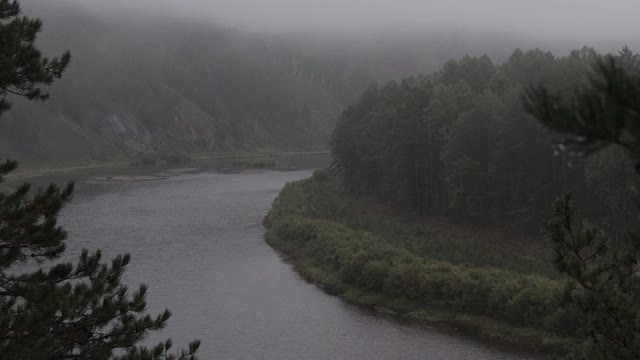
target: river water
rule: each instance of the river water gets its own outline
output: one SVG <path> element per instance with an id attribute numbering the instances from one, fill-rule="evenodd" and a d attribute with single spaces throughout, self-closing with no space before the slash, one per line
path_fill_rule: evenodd
<path id="1" fill-rule="evenodd" d="M 202 339 L 201 359 L 435 359 L 522 359 L 523 355 L 501 350 L 449 332 L 401 323 L 396 320 L 353 307 L 303 281 L 281 257 L 264 242 L 261 221 L 284 183 L 311 176 L 311 170 L 296 171 L 265 171 L 237 174 L 193 173 L 152 181 L 91 183 L 81 180 L 73 203 L 64 210 L 61 221 L 69 232 L 68 253 L 73 256 L 83 248 L 103 250 L 107 258 L 126 252 L 132 254 L 132 263 L 128 269 L 126 281 L 134 287 L 143 282 L 149 285 L 149 310 L 154 313 L 168 307 L 174 313 L 167 328 L 150 339 L 153 343 L 172 336 L 176 347 L 183 346 L 192 338 Z"/>

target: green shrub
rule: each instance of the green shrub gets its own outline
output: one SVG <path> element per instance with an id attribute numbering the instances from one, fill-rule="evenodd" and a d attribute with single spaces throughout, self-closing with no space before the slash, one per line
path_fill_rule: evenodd
<path id="1" fill-rule="evenodd" d="M 271 226 L 267 233 L 268 242 L 295 259 L 314 264 L 315 278 L 330 286 L 333 291 L 345 291 L 345 286 L 353 292 L 356 288 L 364 294 L 378 294 L 373 297 L 351 294 L 352 301 L 369 302 L 378 297 L 410 301 L 415 308 L 434 306 L 465 314 L 490 317 L 516 326 L 529 327 L 565 335 L 573 333 L 576 317 L 560 308 L 560 302 L 563 286 L 562 282 L 535 275 L 530 275 L 494 268 L 457 265 L 416 255 L 396 243 L 389 242 L 369 232 L 355 229 L 330 219 L 312 217 L 304 210 L 309 204 L 308 192 L 315 186 L 313 181 L 304 181 L 287 185 L 275 202 L 269 216 Z M 323 181 L 332 181 L 320 173 L 315 174 Z"/>

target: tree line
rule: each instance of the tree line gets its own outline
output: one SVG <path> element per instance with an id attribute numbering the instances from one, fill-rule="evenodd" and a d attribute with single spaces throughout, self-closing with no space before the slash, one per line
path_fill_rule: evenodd
<path id="1" fill-rule="evenodd" d="M 346 189 L 355 196 L 371 196 L 419 214 L 448 215 L 469 221 L 510 223 L 515 225 L 542 224 L 541 212 L 549 207 L 548 200 L 565 193 L 555 204 L 551 218 L 544 223 L 545 234 L 553 246 L 553 261 L 556 268 L 568 281 L 559 305 L 577 315 L 576 340 L 566 357 L 572 359 L 636 359 L 640 353 L 640 291 L 637 183 L 640 170 L 639 120 L 640 108 L 640 56 L 625 47 L 616 55 L 601 55 L 586 47 L 560 59 L 537 50 L 524 53 L 517 49 L 505 64 L 495 65 L 486 57 L 450 61 L 438 73 L 371 88 L 356 105 L 345 111 L 333 136 L 334 170 L 341 172 Z M 558 144 L 551 150 L 547 144 Z"/>
<path id="2" fill-rule="evenodd" d="M 557 142 L 553 133 L 537 122 L 523 108 L 521 99 L 522 89 L 531 84 L 544 83 L 548 88 L 563 94 L 586 82 L 593 65 L 605 56 L 585 47 L 560 58 L 538 49 L 529 51 L 515 50 L 505 63 L 496 64 L 488 56 L 474 57 L 466 56 L 458 60 L 449 60 L 438 72 L 370 86 L 355 104 L 343 112 L 331 139 L 331 147 L 334 158 L 333 169 L 341 172 L 346 188 L 356 197 L 371 197 L 392 204 L 400 209 L 421 215 L 450 217 L 462 221 L 485 223 L 506 223 L 532 230 L 539 230 L 541 221 L 547 214 L 550 204 L 562 194 L 572 192 L 585 211 L 610 225 L 609 229 L 621 232 L 630 225 L 634 197 L 628 194 L 638 183 L 626 154 L 620 148 L 610 148 L 587 159 L 581 151 L 571 150 Z M 614 57 L 627 68 L 637 69 L 640 57 L 625 47 Z"/>

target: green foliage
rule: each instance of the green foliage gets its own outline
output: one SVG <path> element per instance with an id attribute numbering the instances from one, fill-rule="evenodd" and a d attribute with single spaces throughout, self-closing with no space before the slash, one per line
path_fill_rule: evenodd
<path id="1" fill-rule="evenodd" d="M 330 190 L 338 182 L 322 172 L 315 174 L 314 179 L 288 184 L 274 203 L 267 222 L 268 227 L 267 238 L 268 243 L 291 257 L 304 273 L 305 264 L 314 264 L 311 278 L 321 282 L 331 278 L 331 289 L 336 293 L 354 296 L 350 289 L 376 295 L 372 297 L 355 296 L 361 304 L 377 305 L 382 298 L 408 302 L 402 308 L 408 312 L 424 307 L 433 307 L 480 316 L 488 316 L 513 325 L 534 328 L 563 335 L 571 334 L 575 329 L 576 318 L 559 306 L 564 283 L 539 276 L 523 274 L 489 267 L 478 267 L 458 265 L 415 254 L 397 243 L 382 237 L 377 233 L 355 229 L 319 212 L 309 211 L 321 198 L 311 194 L 316 191 L 329 195 L 337 192 L 319 189 L 318 183 L 324 183 Z M 353 208 L 343 209 L 345 215 L 351 213 Z"/>
<path id="2" fill-rule="evenodd" d="M 604 149 L 594 154 L 587 159 L 585 170 L 586 186 L 592 196 L 592 200 L 601 210 L 598 223 L 616 240 L 625 238 L 629 229 L 637 219 L 634 209 L 638 201 L 638 191 L 640 187 L 640 179 L 634 170 L 634 162 L 631 156 L 623 149 L 617 146 Z"/>
<path id="3" fill-rule="evenodd" d="M 430 304 L 439 304 L 464 312 L 494 316 L 511 323 L 542 328 L 578 330 L 580 341 L 570 357 L 592 359 L 639 358 L 638 236 L 628 233 L 637 226 L 637 211 L 632 209 L 637 199 L 638 179 L 632 174 L 630 162 L 640 163 L 640 56 L 625 48 L 616 55 L 602 56 L 586 47 L 560 59 L 538 50 L 523 52 L 517 49 L 505 64 L 496 65 L 484 57 L 449 61 L 439 73 L 372 88 L 342 116 L 333 135 L 332 152 L 346 190 L 359 198 L 371 198 L 417 215 L 448 216 L 467 222 L 511 224 L 521 228 L 536 229 L 550 201 L 569 190 L 597 223 L 605 223 L 606 232 L 593 226 L 576 224 L 575 207 L 567 198 L 558 204 L 546 231 L 555 246 L 556 269 L 573 279 L 563 296 L 564 307 L 559 309 L 558 284 L 542 278 L 504 277 L 488 270 L 438 265 L 439 272 L 412 257 L 397 261 L 360 254 L 347 281 L 394 296 L 416 299 L 431 299 Z M 428 258 L 429 241 L 407 241 L 402 248 L 420 259 Z M 371 281 L 384 273 L 386 287 L 378 288 L 382 280 Z M 555 151 L 548 140 L 562 139 Z M 547 129 L 535 125 L 530 116 L 537 118 Z M 524 86 L 524 109 L 518 95 Z M 602 150 L 613 144 L 616 148 Z"/>
<path id="4" fill-rule="evenodd" d="M 48 94 L 42 90 L 41 85 L 51 85 L 54 80 L 60 78 L 71 60 L 69 51 L 65 53 L 59 58 L 48 59 L 42 56 L 41 52 L 35 47 L 36 36 L 42 30 L 42 24 L 40 20 L 21 16 L 21 9 L 17 0 L 0 0 L 0 54 L 4 54 L 0 58 L 0 113 L 7 111 L 12 106 L 7 99 L 8 94 L 26 97 L 31 100 L 44 100 L 48 98 Z"/>
<path id="5" fill-rule="evenodd" d="M 169 310 L 154 317 L 145 314 L 147 289 L 144 285 L 131 294 L 122 282 L 122 277 L 131 258 L 127 255 L 117 257 L 109 264 L 103 264 L 100 251 L 90 254 L 84 250 L 77 263 L 48 263 L 61 255 L 65 249 L 66 234 L 56 221 L 63 206 L 70 201 L 73 183 L 61 189 L 53 185 L 37 191 L 31 197 L 29 185 L 25 184 L 13 191 L 0 194 L 0 349 L 7 359 L 60 359 L 72 356 L 95 359 L 163 359 L 169 355 L 170 341 L 150 349 L 135 346 L 151 331 L 162 329 L 170 316 Z M 174 359 L 192 359 L 200 342 L 196 342 Z M 14 162 L 5 162 L 0 175 L 6 175 L 16 167 Z M 36 271 L 29 271 L 30 264 L 48 264 Z M 120 350 L 125 351 L 127 355 L 121 355 Z"/>
<path id="6" fill-rule="evenodd" d="M 504 106 L 496 95 L 490 90 L 486 90 L 476 100 L 473 110 L 464 114 L 452 121 L 449 127 L 445 146 L 442 152 L 442 158 L 446 168 L 445 186 L 449 193 L 451 206 L 455 209 L 460 209 L 461 215 L 466 218 L 486 221 L 491 218 L 490 209 L 491 196 L 492 168 L 495 156 L 494 152 L 498 125 L 497 120 L 504 115 Z"/>
<path id="7" fill-rule="evenodd" d="M 544 81 L 556 93 L 568 93 L 572 86 L 587 83 L 585 72 L 602 57 L 592 49 L 582 48 L 561 59 L 539 50 L 526 51 L 516 50 L 504 64 L 495 64 L 486 56 L 474 58 L 468 56 L 447 62 L 439 72 L 424 76 L 418 76 L 369 88 L 357 102 L 343 113 L 332 136 L 331 148 L 335 163 L 333 168 L 341 173 L 348 191 L 359 198 L 370 197 L 418 215 L 449 216 L 462 221 L 488 224 L 495 223 L 509 224 L 524 231 L 537 232 L 549 203 L 566 191 L 574 191 L 578 200 L 588 205 L 591 213 L 605 219 L 610 213 L 588 199 L 593 189 L 587 185 L 588 178 L 614 178 L 616 170 L 610 167 L 585 169 L 582 159 L 567 152 L 559 151 L 551 146 L 552 133 L 537 124 L 521 105 L 520 90 L 533 82 Z M 617 56 L 630 64 L 636 64 L 638 56 L 628 51 Z M 618 111 L 610 106 L 601 112 Z M 552 106 L 555 111 L 572 112 Z"/>
<path id="8" fill-rule="evenodd" d="M 622 65 L 618 64 L 614 57 L 610 57 L 598 62 L 588 79 L 588 84 L 578 88 L 569 96 L 562 96 L 542 86 L 528 88 L 524 98 L 527 110 L 545 125 L 555 131 L 567 135 L 564 139 L 565 144 L 578 146 L 587 151 L 594 151 L 611 144 L 617 144 L 633 153 L 636 158 L 640 152 L 636 140 L 640 134 L 640 128 L 638 115 L 640 108 L 640 74 L 627 72 Z"/>
<path id="9" fill-rule="evenodd" d="M 640 303 L 640 279 L 637 271 L 640 242 L 637 236 L 631 235 L 627 244 L 611 247 L 607 234 L 595 227 L 577 224 L 576 209 L 568 196 L 555 205 L 554 216 L 547 224 L 547 231 L 555 247 L 555 263 L 558 269 L 571 277 L 574 281 L 567 289 L 564 300 L 567 307 L 575 309 L 581 313 L 585 319 L 581 332 L 583 340 L 568 357 L 578 359 L 636 359 L 640 353 L 640 312 L 638 307 Z"/>
<path id="10" fill-rule="evenodd" d="M 447 63 L 439 73 L 373 88 L 363 95 L 360 101 L 343 114 L 333 135 L 332 152 L 347 191 L 359 198 L 371 198 L 417 215 L 448 216 L 467 222 L 511 224 L 520 228 L 536 229 L 550 201 L 569 190 L 596 222 L 605 224 L 606 232 L 595 227 L 575 225 L 575 207 L 566 199 L 557 205 L 555 218 L 546 226 L 550 240 L 555 244 L 556 268 L 573 279 L 564 298 L 565 309 L 558 309 L 557 287 L 546 280 L 524 279 L 503 281 L 484 271 L 462 272 L 457 268 L 440 274 L 410 260 L 388 272 L 387 293 L 414 299 L 424 296 L 446 302 L 446 306 L 462 311 L 502 317 L 512 323 L 545 328 L 579 329 L 581 339 L 572 356 L 576 358 L 635 358 L 639 357 L 638 246 L 637 236 L 627 234 L 637 226 L 637 211 L 631 210 L 637 200 L 638 179 L 632 174 L 630 162 L 640 163 L 640 70 L 640 56 L 625 48 L 617 55 L 600 56 L 593 49 L 581 48 L 560 59 L 538 50 L 526 52 L 516 50 L 505 64 L 495 65 L 487 58 L 465 58 Z M 384 259 L 376 259 L 372 268 L 350 279 L 366 279 L 367 288 L 376 285 L 368 277 L 377 275 Z M 425 255 L 429 242 L 407 242 L 404 248 L 417 255 Z M 422 289 L 429 282 L 430 293 L 402 292 L 403 288 Z M 554 150 L 549 141 L 559 136 L 562 144 Z M 518 95 L 524 86 L 524 109 Z M 537 126 L 531 115 L 539 120 L 547 129 Z M 596 153 L 612 144 L 618 147 Z M 443 280 L 450 288 L 439 285 Z"/>
<path id="11" fill-rule="evenodd" d="M 353 229 L 362 230 L 373 233 L 419 256 L 440 260 L 456 264 L 478 267 L 491 266 L 525 274 L 538 274 L 546 277 L 557 278 L 559 274 L 549 265 L 550 257 L 547 251 L 542 250 L 537 237 L 523 238 L 518 233 L 497 231 L 483 226 L 475 226 L 471 229 L 463 229 L 455 222 L 422 219 L 407 215 L 366 199 L 355 199 L 346 191 L 340 177 L 331 175 L 322 169 L 314 174 L 313 180 L 287 185 L 271 211 L 277 213 L 294 213 L 308 217 L 326 219 L 342 223 Z"/>
<path id="12" fill-rule="evenodd" d="M 488 56 L 485 55 L 478 58 L 466 56 L 459 60 L 460 61 L 452 60 L 448 61 L 443 67 L 442 72 L 442 81 L 448 85 L 452 85 L 462 81 L 468 83 L 475 92 L 480 92 L 486 88 L 488 82 L 492 80 L 496 71 L 496 67 Z"/>
<path id="13" fill-rule="evenodd" d="M 600 228 L 580 223 L 571 197 L 567 196 L 555 204 L 553 216 L 546 226 L 548 236 L 555 246 L 555 266 L 574 281 L 567 287 L 564 302 L 567 308 L 578 312 L 583 318 L 580 341 L 569 355 L 570 359 L 637 359 L 640 355 L 640 277 L 638 270 L 640 251 L 640 238 L 635 231 L 612 242 L 609 234 Z M 628 192 L 629 186 L 633 189 L 637 179 L 630 180 L 625 165 L 631 160 L 640 161 L 639 145 L 638 110 L 640 95 L 640 78 L 638 74 L 638 57 L 625 48 L 618 58 L 610 57 L 600 60 L 595 66 L 587 82 L 565 95 L 552 92 L 544 87 L 529 87 L 524 98 L 528 110 L 544 124 L 562 136 L 565 143 L 577 150 L 591 153 L 616 144 L 619 149 L 605 149 L 605 153 L 597 154 L 592 164 L 610 169 L 610 175 L 600 175 L 598 170 L 588 167 L 590 183 L 599 189 L 594 194 L 619 203 L 621 214 L 613 214 L 612 224 L 617 220 L 632 221 L 632 229 L 637 227 L 637 210 L 631 210 L 629 204 L 636 192 Z M 603 207 L 612 212 L 611 204 L 605 202 Z M 630 156 L 621 152 L 619 148 L 625 149 Z"/>

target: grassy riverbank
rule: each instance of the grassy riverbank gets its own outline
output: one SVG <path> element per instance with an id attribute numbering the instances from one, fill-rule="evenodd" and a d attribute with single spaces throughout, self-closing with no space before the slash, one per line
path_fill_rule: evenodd
<path id="1" fill-rule="evenodd" d="M 451 226 L 440 221 L 412 219 L 366 201 L 352 199 L 342 192 L 339 180 L 322 172 L 317 172 L 312 179 L 290 184 L 284 188 L 265 220 L 267 242 L 288 257 L 302 276 L 330 293 L 338 295 L 351 303 L 394 313 L 399 316 L 417 321 L 454 327 L 481 337 L 529 349 L 543 351 L 561 351 L 575 329 L 576 317 L 562 309 L 558 304 L 565 284 L 552 271 L 541 246 L 525 246 L 517 240 L 508 240 L 508 231 L 488 230 L 483 233 L 478 229 Z"/>
<path id="2" fill-rule="evenodd" d="M 43 166 L 24 164 L 20 164 L 20 168 L 8 177 L 12 180 L 22 180 L 37 177 L 70 173 L 83 172 L 99 170 L 114 170 L 125 169 L 135 167 L 150 167 L 167 162 L 164 156 L 158 155 L 149 156 L 125 158 L 106 161 L 99 161 L 87 163 L 63 163 L 47 166 Z M 173 162 L 173 165 L 179 166 L 202 162 L 217 161 L 227 161 L 237 166 L 250 166 L 262 168 L 274 165 L 277 158 L 289 156 L 297 156 L 328 155 L 328 151 L 286 151 L 281 152 L 273 151 L 264 151 L 262 152 L 205 153 L 189 154 L 180 157 L 179 161 Z"/>

